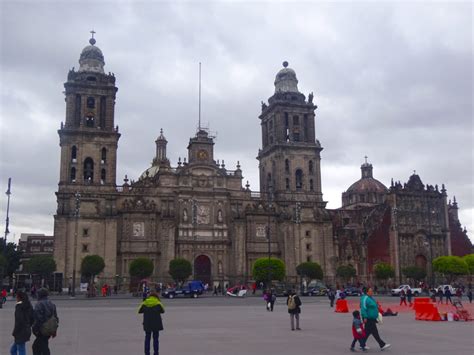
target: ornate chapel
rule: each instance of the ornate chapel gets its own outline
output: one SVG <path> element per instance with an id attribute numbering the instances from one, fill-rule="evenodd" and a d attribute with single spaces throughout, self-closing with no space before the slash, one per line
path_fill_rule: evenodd
<path id="1" fill-rule="evenodd" d="M 430 270 L 431 260 L 437 256 L 450 254 L 463 255 L 471 252 L 472 246 L 458 219 L 456 199 L 448 202 L 445 186 L 425 185 L 417 174 L 411 175 L 406 183 L 392 181 L 389 188 L 373 177 L 373 166 L 366 161 L 361 167 L 361 178 L 342 193 L 342 207 L 332 210 L 326 208 L 321 185 L 321 155 L 323 148 L 317 137 L 315 98 L 311 92 L 307 97 L 299 91 L 296 73 L 285 61 L 275 77 L 273 93 L 255 114 L 260 122 L 262 141 L 257 155 L 260 178 L 260 192 L 251 191 L 248 184 L 244 185 L 243 173 L 238 162 L 233 170 L 214 158 L 214 137 L 205 129 L 200 128 L 189 140 L 186 158 L 172 164 L 167 155 L 167 140 L 162 129 L 156 140 L 156 153 L 150 166 L 135 180 L 125 179 L 122 185 L 116 184 L 117 150 L 121 134 L 115 121 L 115 106 L 117 90 L 115 74 L 104 72 L 104 56 L 93 37 L 79 55 L 79 69 L 70 69 L 65 85 L 66 116 L 58 131 L 60 144 L 60 169 L 56 212 L 54 219 L 55 258 L 58 271 L 69 279 L 75 270 L 78 279 L 82 259 L 88 255 L 100 255 L 106 262 L 103 278 L 127 277 L 130 262 L 139 257 L 147 257 L 154 262 L 154 279 L 164 282 L 170 281 L 168 270 L 170 260 L 179 257 L 189 260 L 193 267 L 193 278 L 211 283 L 224 282 L 229 283 L 250 281 L 254 260 L 269 255 L 280 258 L 285 262 L 288 281 L 296 280 L 296 266 L 302 262 L 315 261 L 322 266 L 326 280 L 332 283 L 337 266 L 349 264 L 355 266 L 359 281 L 371 280 L 373 264 L 380 261 L 390 262 L 396 271 L 396 278 L 400 280 L 402 267 L 416 265 Z"/>

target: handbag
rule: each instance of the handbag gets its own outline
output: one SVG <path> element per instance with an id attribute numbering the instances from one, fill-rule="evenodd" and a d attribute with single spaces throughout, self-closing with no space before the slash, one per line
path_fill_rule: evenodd
<path id="1" fill-rule="evenodd" d="M 383 317 L 381 313 L 379 311 L 378 316 L 376 320 L 378 324 L 383 324 Z"/>

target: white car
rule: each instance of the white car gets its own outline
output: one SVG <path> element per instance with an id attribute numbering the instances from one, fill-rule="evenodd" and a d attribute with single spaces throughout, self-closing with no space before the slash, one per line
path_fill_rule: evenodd
<path id="1" fill-rule="evenodd" d="M 452 296 L 454 296 L 456 292 L 456 288 L 455 288 L 450 285 L 439 285 L 436 289 L 438 292 L 441 289 L 443 291 L 443 295 L 447 286 L 448 287 L 450 291 Z"/>
<path id="2" fill-rule="evenodd" d="M 422 292 L 421 288 L 411 288 L 410 285 L 400 285 L 399 287 L 391 290 L 392 297 L 393 296 L 398 296 L 402 290 L 404 290 L 406 294 L 408 290 L 411 289 L 413 296 L 418 296 Z"/>

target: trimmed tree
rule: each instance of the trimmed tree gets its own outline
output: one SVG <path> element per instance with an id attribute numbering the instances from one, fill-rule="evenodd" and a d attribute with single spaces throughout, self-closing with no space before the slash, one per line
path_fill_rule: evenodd
<path id="1" fill-rule="evenodd" d="M 468 267 L 469 275 L 474 275 L 474 254 L 469 254 L 462 257 L 462 258 L 466 263 Z"/>
<path id="2" fill-rule="evenodd" d="M 337 268 L 336 272 L 336 276 L 341 278 L 342 279 L 346 282 L 350 280 L 352 278 L 356 276 L 356 270 L 352 265 L 348 264 L 349 265 L 342 265 Z"/>
<path id="3" fill-rule="evenodd" d="M 81 267 L 81 273 L 90 279 L 90 285 L 89 289 L 90 293 L 88 296 L 95 295 L 93 284 L 94 284 L 94 277 L 103 271 L 105 267 L 105 263 L 103 258 L 98 255 L 88 255 L 82 260 Z"/>
<path id="4" fill-rule="evenodd" d="M 191 263 L 187 260 L 183 258 L 177 258 L 172 260 L 171 260 L 169 264 L 169 273 L 175 282 L 180 283 L 182 283 L 186 281 L 192 274 L 192 267 Z"/>
<path id="5" fill-rule="evenodd" d="M 253 266 L 252 271 L 252 276 L 257 282 L 266 281 L 276 280 L 280 281 L 284 279 L 286 273 L 285 270 L 285 266 L 284 262 L 280 259 L 276 258 L 270 258 L 264 257 L 256 260 Z"/>
<path id="6" fill-rule="evenodd" d="M 385 281 L 395 276 L 395 273 L 393 268 L 390 264 L 382 262 L 375 264 L 373 269 L 376 279 L 380 280 Z"/>
<path id="7" fill-rule="evenodd" d="M 25 267 L 26 271 L 32 274 L 36 274 L 41 276 L 43 282 L 44 279 L 49 277 L 56 269 L 56 263 L 53 257 L 49 256 L 34 256 L 27 262 Z"/>
<path id="8" fill-rule="evenodd" d="M 296 267 L 296 271 L 299 276 L 303 278 L 306 278 L 310 280 L 315 279 L 322 279 L 323 277 L 323 271 L 321 267 L 318 263 L 314 262 L 303 262 Z"/>
<path id="9" fill-rule="evenodd" d="M 469 269 L 468 265 L 464 259 L 458 256 L 442 256 L 433 260 L 433 267 L 434 271 L 444 275 L 447 279 L 449 283 L 453 282 L 458 276 L 465 275 L 469 274 Z"/>
<path id="10" fill-rule="evenodd" d="M 131 262 L 129 268 L 129 273 L 131 277 L 135 278 L 139 278 L 141 279 L 146 278 L 152 275 L 154 268 L 153 262 L 149 259 L 144 257 L 139 257 Z"/>
<path id="11" fill-rule="evenodd" d="M 422 268 L 415 266 L 410 266 L 402 269 L 402 272 L 407 278 L 412 279 L 415 281 L 420 281 L 424 279 L 427 275 L 426 270 Z"/>

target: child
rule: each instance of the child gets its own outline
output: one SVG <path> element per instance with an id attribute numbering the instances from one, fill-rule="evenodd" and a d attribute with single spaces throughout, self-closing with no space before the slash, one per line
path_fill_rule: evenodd
<path id="1" fill-rule="evenodd" d="M 357 341 L 359 342 L 361 350 L 366 352 L 368 348 L 365 346 L 366 336 L 362 320 L 361 319 L 360 312 L 356 309 L 353 313 L 352 330 L 353 336 L 353 340 L 350 349 L 351 351 L 355 351 L 355 345 Z"/>

